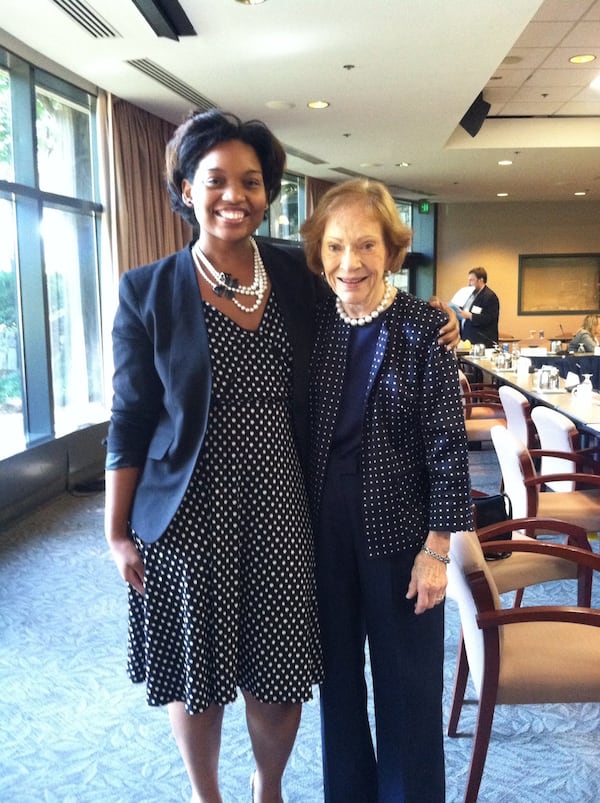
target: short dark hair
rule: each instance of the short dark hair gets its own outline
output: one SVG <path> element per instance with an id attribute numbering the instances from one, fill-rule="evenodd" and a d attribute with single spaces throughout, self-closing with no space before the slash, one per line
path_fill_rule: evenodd
<path id="1" fill-rule="evenodd" d="M 481 279 L 487 284 L 487 270 L 483 267 L 479 266 L 470 269 L 468 274 L 473 274 L 478 280 Z"/>
<path id="2" fill-rule="evenodd" d="M 165 154 L 166 162 L 165 169 L 167 185 L 172 209 L 192 225 L 197 225 L 193 209 L 185 204 L 182 197 L 182 185 L 184 178 L 192 183 L 199 162 L 208 152 L 221 143 L 229 141 L 238 140 L 251 147 L 256 153 L 261 165 L 268 202 L 272 203 L 279 195 L 286 158 L 284 148 L 264 123 L 258 120 L 251 120 L 244 122 L 234 114 L 215 109 L 204 112 L 193 111 L 176 130 L 167 145 Z"/>

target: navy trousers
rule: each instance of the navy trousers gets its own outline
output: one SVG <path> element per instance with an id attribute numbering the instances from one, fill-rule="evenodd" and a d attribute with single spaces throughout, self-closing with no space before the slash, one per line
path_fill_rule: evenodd
<path id="1" fill-rule="evenodd" d="M 414 554 L 368 559 L 362 522 L 361 483 L 356 466 L 333 460 L 328 473 L 316 550 L 319 610 L 324 656 L 325 679 L 320 692 L 325 803 L 444 803 L 445 785 L 441 705 L 443 682 L 443 605 L 418 616 L 414 613 L 414 600 L 405 600 Z M 367 639 L 373 685 L 376 749 L 373 743 L 367 707 L 367 688 L 365 676 L 365 643 Z"/>

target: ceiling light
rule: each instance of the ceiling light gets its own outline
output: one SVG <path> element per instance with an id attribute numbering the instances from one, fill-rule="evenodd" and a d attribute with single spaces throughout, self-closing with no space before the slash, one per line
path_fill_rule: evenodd
<path id="1" fill-rule="evenodd" d="M 316 100 L 308 103 L 307 106 L 312 109 L 324 109 L 330 106 L 330 102 L 323 100 Z"/>
<path id="2" fill-rule="evenodd" d="M 497 192 L 497 197 L 508 197 L 508 193 L 506 192 L 499 192 L 498 194 Z"/>
<path id="3" fill-rule="evenodd" d="M 498 165 L 503 166 L 508 166 L 513 164 L 512 160 L 504 159 L 506 160 L 500 160 L 498 163 Z"/>
<path id="4" fill-rule="evenodd" d="M 587 195 L 587 191 L 578 191 L 573 194 L 576 196 L 585 196 Z"/>
<path id="5" fill-rule="evenodd" d="M 583 54 L 577 55 L 569 58 L 569 62 L 575 64 L 583 64 L 591 62 L 595 60 L 597 56 L 590 54 Z"/>
<path id="6" fill-rule="evenodd" d="M 600 75 L 598 75 L 590 84 L 590 88 L 595 89 L 600 89 Z"/>
<path id="7" fill-rule="evenodd" d="M 238 2 L 242 4 L 249 5 L 256 5 L 261 4 L 265 2 L 265 0 L 235 0 Z"/>
<path id="8" fill-rule="evenodd" d="M 395 166 L 397 167 L 406 168 L 410 166 L 410 163 L 403 161 L 404 162 L 396 163 Z"/>

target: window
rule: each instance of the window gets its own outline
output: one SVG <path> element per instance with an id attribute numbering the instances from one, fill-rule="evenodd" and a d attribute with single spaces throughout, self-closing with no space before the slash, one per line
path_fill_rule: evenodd
<path id="1" fill-rule="evenodd" d="M 271 204 L 268 217 L 262 224 L 257 233 L 262 236 L 278 239 L 297 241 L 301 240 L 299 230 L 305 218 L 305 189 L 304 178 L 289 173 L 285 173 L 282 180 L 281 192 L 276 200 Z"/>
<path id="2" fill-rule="evenodd" d="M 408 268 L 403 268 L 397 272 L 390 274 L 388 278 L 391 283 L 400 290 L 410 292 L 410 277 Z M 412 204 L 409 202 L 405 202 L 395 199 L 395 205 L 399 216 L 403 223 L 412 229 Z"/>
<path id="3" fill-rule="evenodd" d="M 95 174 L 94 97 L 0 49 L 0 458 L 89 424 L 107 419 L 103 401 L 98 241 L 102 208 L 97 200 Z"/>

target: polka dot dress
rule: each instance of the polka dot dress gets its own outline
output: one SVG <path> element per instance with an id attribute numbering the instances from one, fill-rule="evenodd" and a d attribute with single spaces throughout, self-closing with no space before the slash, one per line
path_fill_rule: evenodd
<path id="1" fill-rule="evenodd" d="M 302 702 L 311 697 L 311 686 L 321 680 L 321 670 L 315 594 L 313 545 L 304 483 L 294 443 L 290 409 L 291 387 L 291 350 L 274 296 L 270 296 L 258 331 L 248 332 L 204 302 L 211 354 L 213 389 L 207 434 L 193 477 L 174 519 L 161 539 L 150 546 L 137 541 L 145 563 L 145 597 L 130 591 L 129 674 L 134 682 L 146 681 L 148 704 L 162 705 L 172 701 L 184 701 L 188 713 L 202 712 L 210 703 L 225 704 L 235 700 L 238 688 L 246 689 L 263 703 Z"/>

